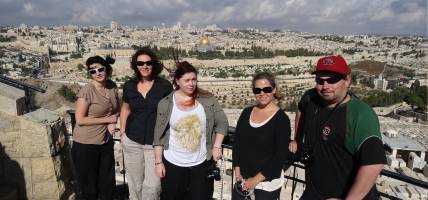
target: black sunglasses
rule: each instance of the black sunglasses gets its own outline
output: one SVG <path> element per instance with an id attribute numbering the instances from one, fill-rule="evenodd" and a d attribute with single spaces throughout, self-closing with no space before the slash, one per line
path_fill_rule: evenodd
<path id="1" fill-rule="evenodd" d="M 253 93 L 255 94 L 259 94 L 263 91 L 265 93 L 272 93 L 273 89 L 272 87 L 266 87 L 262 88 L 253 88 Z"/>
<path id="2" fill-rule="evenodd" d="M 158 62 L 151 60 L 149 61 L 144 61 L 146 62 L 142 61 L 136 61 L 136 65 L 139 66 L 144 66 L 146 64 L 148 66 L 152 66 L 156 64 Z"/>
<path id="3" fill-rule="evenodd" d="M 334 84 L 338 82 L 344 78 L 342 77 L 334 76 L 326 79 L 322 79 L 318 77 L 316 78 L 315 79 L 316 83 L 320 85 L 324 85 L 325 81 L 326 82 L 329 84 Z"/>
<path id="4" fill-rule="evenodd" d="M 88 70 L 89 73 L 92 74 L 92 75 L 98 73 L 96 72 L 100 73 L 105 71 L 105 67 L 103 67 L 105 66 L 93 69 Z"/>

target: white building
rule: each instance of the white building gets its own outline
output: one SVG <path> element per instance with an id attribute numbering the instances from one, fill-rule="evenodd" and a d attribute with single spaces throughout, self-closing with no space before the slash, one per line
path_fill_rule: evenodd
<path id="1" fill-rule="evenodd" d="M 383 78 L 382 73 L 381 73 L 377 79 L 374 79 L 374 89 L 378 89 L 381 90 L 386 91 L 388 83 L 388 81 Z"/>
<path id="2" fill-rule="evenodd" d="M 420 169 L 426 164 L 425 159 L 426 154 L 426 150 L 423 145 L 422 145 L 416 141 L 401 135 L 395 130 L 387 130 L 382 135 L 382 139 L 386 148 L 392 154 L 387 157 L 388 164 L 392 167 L 396 167 L 401 166 L 399 158 L 407 162 L 407 166 L 411 169 L 417 168 Z"/>
<path id="3" fill-rule="evenodd" d="M 423 169 L 426 164 L 426 161 L 424 160 L 425 156 L 425 152 L 421 152 L 421 156 L 418 156 L 415 152 L 411 152 L 409 155 L 409 158 L 407 163 L 407 167 L 411 169 L 415 169 L 415 168 L 419 169 Z"/>
<path id="4" fill-rule="evenodd" d="M 112 31 L 116 31 L 118 28 L 118 23 L 114 21 L 111 21 L 110 28 Z"/>

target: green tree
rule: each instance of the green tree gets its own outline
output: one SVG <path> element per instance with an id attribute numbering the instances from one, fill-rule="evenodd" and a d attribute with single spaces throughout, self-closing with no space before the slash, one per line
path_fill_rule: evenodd
<path id="1" fill-rule="evenodd" d="M 81 71 L 86 67 L 81 63 L 80 62 L 77 66 L 78 70 Z"/>
<path id="2" fill-rule="evenodd" d="M 424 106 L 424 102 L 423 102 L 422 98 L 415 93 L 413 93 L 411 94 L 404 99 L 405 102 L 412 106 L 412 109 L 416 108 L 414 107 L 421 108 Z"/>
<path id="3" fill-rule="evenodd" d="M 403 75 L 407 77 L 413 78 L 415 75 L 415 71 L 410 69 L 406 69 L 403 71 Z"/>
<path id="4" fill-rule="evenodd" d="M 64 85 L 62 85 L 62 86 L 57 92 L 62 96 L 68 101 L 71 102 L 75 102 L 77 99 L 76 93 L 70 88 L 68 86 Z"/>
<path id="5" fill-rule="evenodd" d="M 72 53 L 70 56 L 70 58 L 74 59 L 81 58 L 82 58 L 82 57 L 81 53 Z"/>

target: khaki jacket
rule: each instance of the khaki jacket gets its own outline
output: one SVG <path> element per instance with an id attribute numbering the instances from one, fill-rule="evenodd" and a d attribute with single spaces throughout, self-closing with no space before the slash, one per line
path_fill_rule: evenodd
<path id="1" fill-rule="evenodd" d="M 212 94 L 202 94 L 197 97 L 197 101 L 202 105 L 205 111 L 206 119 L 206 138 L 207 156 L 207 160 L 210 160 L 212 156 L 212 151 L 213 145 L 215 138 L 216 133 L 222 134 L 226 136 L 228 128 L 228 121 L 226 116 L 220 105 L 216 99 Z M 157 114 L 156 125 L 154 131 L 154 139 L 153 146 L 163 146 L 164 149 L 168 149 L 169 139 L 170 134 L 169 129 L 169 122 L 173 106 L 173 91 L 167 96 L 160 101 L 158 105 Z"/>

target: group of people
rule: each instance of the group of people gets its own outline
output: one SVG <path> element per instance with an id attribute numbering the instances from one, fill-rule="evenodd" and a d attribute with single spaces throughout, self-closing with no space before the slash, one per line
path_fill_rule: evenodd
<path id="1" fill-rule="evenodd" d="M 115 132 L 116 124 L 120 120 L 120 135 L 124 158 L 129 190 L 129 199 L 134 200 L 148 199 L 177 200 L 212 200 L 214 179 L 206 177 L 212 167 L 222 156 L 222 142 L 228 131 L 228 120 L 218 101 L 213 94 L 198 87 L 198 73 L 195 67 L 185 61 L 176 63 L 172 83 L 159 76 L 163 68 L 162 64 L 154 53 L 148 48 L 141 48 L 133 54 L 130 64 L 135 76 L 123 85 L 122 103 L 120 103 L 117 86 L 110 80 L 114 58 L 96 56 L 88 58 L 86 62 L 87 70 L 93 80 L 79 91 L 76 106 L 76 125 L 73 133 L 72 158 L 74 163 L 77 180 L 81 193 L 78 197 L 84 199 L 112 199 L 115 188 L 114 154 L 112 136 Z M 257 73 L 250 84 L 255 97 L 255 104 L 243 110 L 237 122 L 232 151 L 234 177 L 243 191 L 251 192 L 256 200 L 278 200 L 284 180 L 283 167 L 290 156 L 309 157 L 306 167 L 306 189 L 301 199 L 375 199 L 377 194 L 374 183 L 385 161 L 378 121 L 372 109 L 348 92 L 351 81 L 350 71 L 344 59 L 338 56 L 330 56 L 319 59 L 315 73 L 315 87 L 304 94 L 296 111 L 295 136 L 291 141 L 290 120 L 278 104 L 283 97 L 273 75 L 265 72 Z M 249 199 L 237 190 L 232 191 L 232 200 Z"/>

